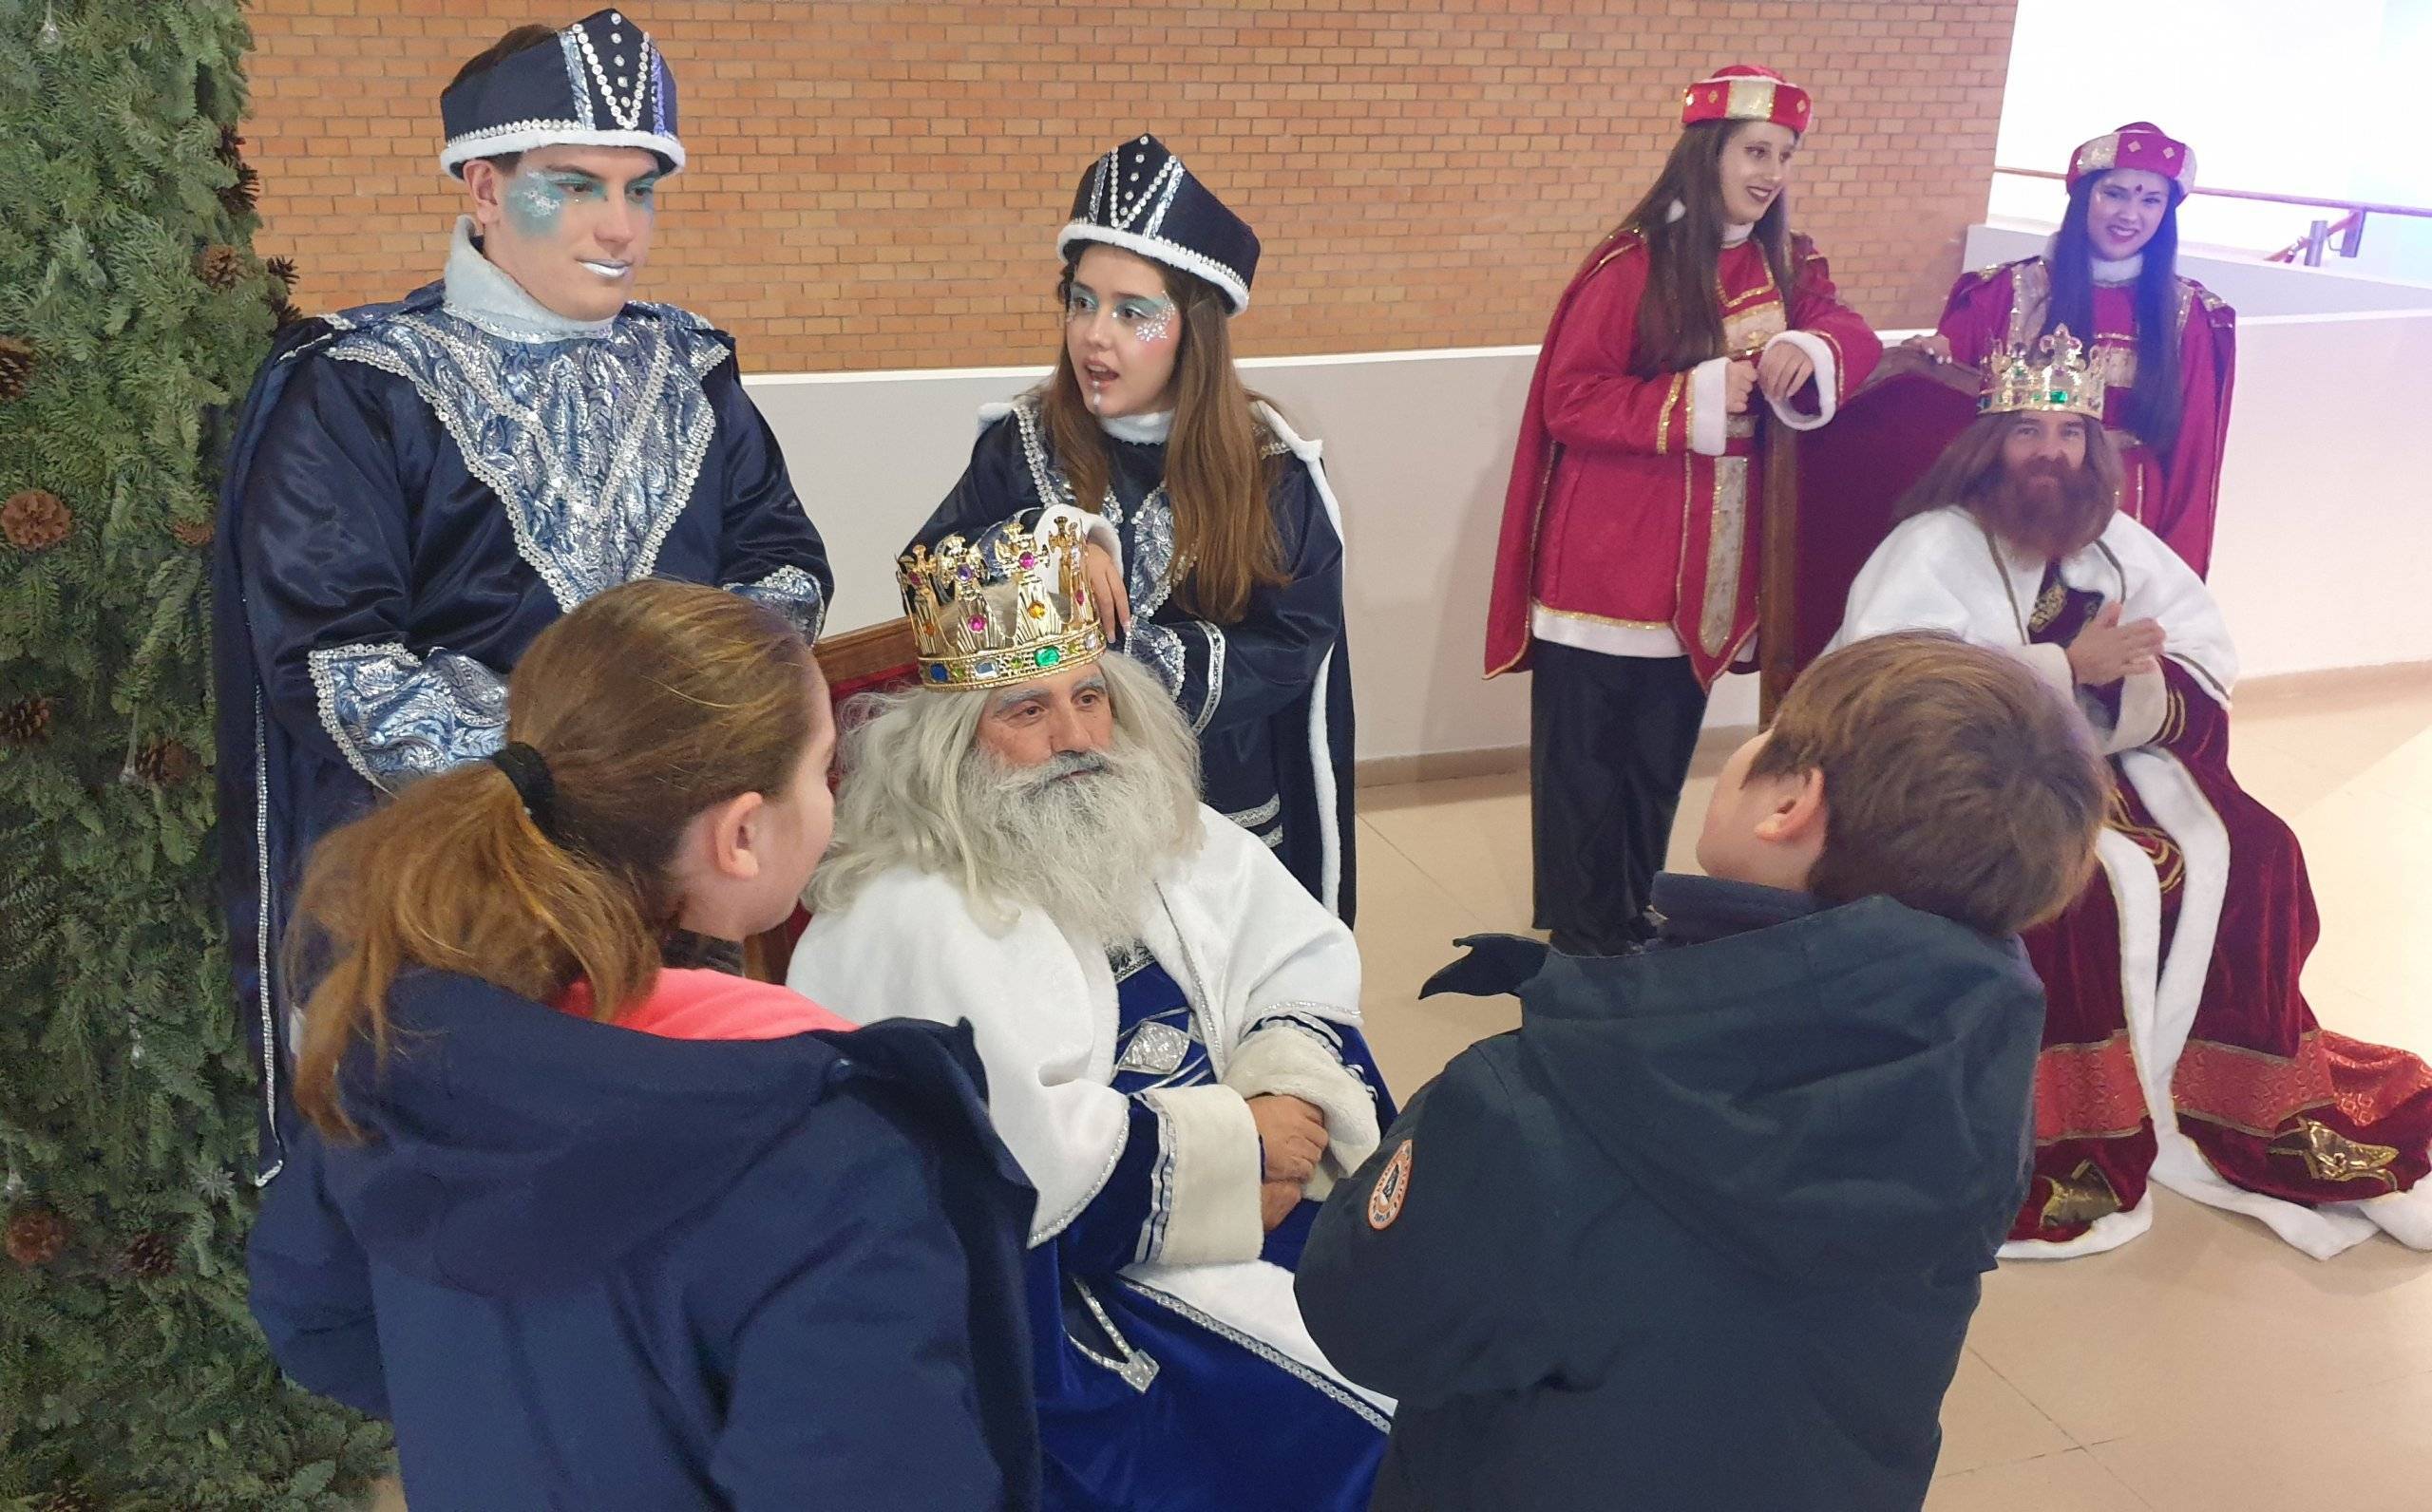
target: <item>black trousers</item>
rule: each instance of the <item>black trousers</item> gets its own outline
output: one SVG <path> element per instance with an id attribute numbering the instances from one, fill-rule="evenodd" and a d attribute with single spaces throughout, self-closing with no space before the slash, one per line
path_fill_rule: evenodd
<path id="1" fill-rule="evenodd" d="M 1685 656 L 1659 658 L 1604 654 L 1537 639 L 1532 646 L 1531 811 L 1534 844 L 1534 918 L 1537 927 L 1552 931 L 1555 947 L 1576 954 L 1616 954 L 1644 938 L 1652 879 L 1663 863 L 1681 793 L 1701 728 L 1708 698 Z"/>

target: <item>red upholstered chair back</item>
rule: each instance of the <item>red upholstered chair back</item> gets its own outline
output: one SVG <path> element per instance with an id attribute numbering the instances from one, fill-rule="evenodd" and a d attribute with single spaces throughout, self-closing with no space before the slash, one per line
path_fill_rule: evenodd
<path id="1" fill-rule="evenodd" d="M 1798 503 L 1796 669 L 1801 671 L 1820 654 L 1839 629 L 1849 591 L 1865 563 L 1890 532 L 1891 508 L 1975 417 L 1976 370 L 1954 364 L 1931 366 L 1918 353 L 1894 349 L 1832 424 L 1798 436 Z"/>
<path id="2" fill-rule="evenodd" d="M 909 620 L 900 617 L 889 622 L 820 640 L 815 652 L 828 686 L 831 708 L 841 718 L 845 705 L 862 693 L 892 691 L 916 686 L 919 672 Z M 794 944 L 808 922 L 808 913 L 798 906 L 789 922 L 746 942 L 746 972 L 757 980 L 782 981 Z"/>

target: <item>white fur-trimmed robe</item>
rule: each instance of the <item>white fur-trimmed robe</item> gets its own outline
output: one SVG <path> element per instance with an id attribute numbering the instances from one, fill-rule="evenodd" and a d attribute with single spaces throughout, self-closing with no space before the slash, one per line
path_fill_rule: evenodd
<path id="1" fill-rule="evenodd" d="M 2118 717 L 2078 689 L 2062 646 L 2031 643 L 2028 623 L 2046 570 L 2044 560 L 1998 541 L 1965 509 L 1948 506 L 1903 521 L 1878 547 L 1855 580 L 1834 647 L 1899 631 L 1940 630 L 2016 654 L 2083 708 L 2120 775 L 2181 850 L 2187 868 L 2176 925 L 2164 949 L 2161 887 L 2152 860 L 2130 838 L 2106 827 L 2097 846 L 2120 918 L 2122 988 L 2130 1043 L 2157 1145 L 2152 1180 L 2190 1199 L 2258 1218 L 2292 1245 L 2317 1258 L 2328 1258 L 2384 1228 L 2418 1248 L 2432 1244 L 2432 1183 L 2360 1200 L 2306 1205 L 2252 1191 L 2225 1180 L 2181 1129 L 2172 1088 L 2206 986 L 2232 861 L 2228 827 L 2180 759 L 2157 743 L 2169 703 L 2161 672 L 2139 673 L 2123 681 Z M 2238 661 L 2217 604 L 2200 578 L 2148 528 L 2116 514 L 2099 540 L 2058 563 L 2062 582 L 2120 607 L 2122 624 L 2153 618 L 2165 632 L 2165 656 L 2187 671 L 2191 681 L 2227 711 Z M 2013 1240 L 2003 1247 L 2004 1257 L 2061 1258 L 2112 1249 L 2146 1232 L 2153 1219 L 2151 1195 L 2131 1209 L 2106 1215 L 2070 1241 Z"/>
<path id="2" fill-rule="evenodd" d="M 1089 1205 L 1114 1169 L 1128 1136 L 1130 1099 L 1112 1088 L 1119 1008 L 1116 983 L 1101 944 L 1072 937 L 1040 911 L 1024 909 L 1002 934 L 992 934 L 949 877 L 903 868 L 879 875 L 846 908 L 816 917 L 793 954 L 788 985 L 861 1024 L 892 1017 L 971 1022 L 986 1069 L 993 1120 L 1039 1193 L 1031 1243 L 1050 1242 Z M 1288 1090 L 1325 1109 L 1331 1144 L 1323 1176 L 1355 1170 L 1379 1137 L 1364 1087 L 1340 1066 L 1292 1049 L 1315 1038 L 1290 1027 L 1247 1033 L 1260 1021 L 1283 1013 L 1358 1028 L 1360 968 L 1354 937 L 1257 840 L 1203 804 L 1199 848 L 1163 870 L 1139 919 L 1142 939 L 1191 1000 L 1218 1080 L 1244 1096 Z M 1288 1272 L 1258 1258 L 1256 1138 L 1244 1107 L 1236 1129 L 1249 1130 L 1247 1150 L 1200 1113 L 1168 1120 L 1185 1141 L 1183 1192 L 1154 1257 L 1125 1269 L 1126 1276 L 1340 1381 L 1302 1324 Z"/>

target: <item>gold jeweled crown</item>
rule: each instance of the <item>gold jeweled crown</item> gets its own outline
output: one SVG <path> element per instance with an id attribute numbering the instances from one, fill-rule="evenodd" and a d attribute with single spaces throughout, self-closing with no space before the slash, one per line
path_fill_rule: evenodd
<path id="1" fill-rule="evenodd" d="M 936 688 L 970 689 L 1027 681 L 1098 659 L 1107 648 L 1105 633 L 1085 582 L 1082 529 L 1070 513 L 1034 511 L 983 530 L 973 540 L 951 535 L 931 548 L 917 545 L 899 559 L 898 579 L 913 633 L 922 683 Z"/>
<path id="2" fill-rule="evenodd" d="M 1979 414 L 2040 411 L 2074 414 L 2099 421 L 2103 417 L 2104 383 L 2087 357 L 2087 349 L 2062 326 L 2028 346 L 2000 350 L 1988 356 L 1980 391 Z"/>

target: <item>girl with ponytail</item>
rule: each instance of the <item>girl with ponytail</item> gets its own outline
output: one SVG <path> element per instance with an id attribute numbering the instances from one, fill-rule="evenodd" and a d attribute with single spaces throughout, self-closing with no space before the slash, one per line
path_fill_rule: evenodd
<path id="1" fill-rule="evenodd" d="M 859 1030 L 784 988 L 731 975 L 742 939 L 786 918 L 828 843 L 833 728 L 816 661 L 794 625 L 770 609 L 717 589 L 649 580 L 602 593 L 542 633 L 512 673 L 505 747 L 496 758 L 423 779 L 314 849 L 290 943 L 294 980 L 315 982 L 305 1009 L 294 1098 L 308 1123 L 269 1193 L 252 1247 L 253 1307 L 284 1368 L 304 1385 L 396 1424 L 407 1492 L 413 1504 L 677 1508 L 823 1504 L 951 1508 L 1029 1504 L 1036 1474 L 1016 1269 L 1031 1199 L 988 1127 L 967 1033 L 908 1023 Z"/>

